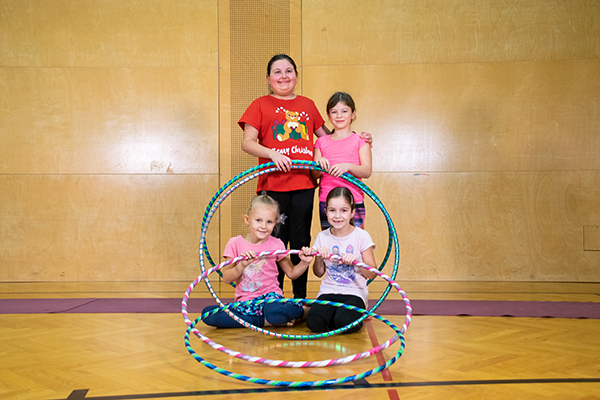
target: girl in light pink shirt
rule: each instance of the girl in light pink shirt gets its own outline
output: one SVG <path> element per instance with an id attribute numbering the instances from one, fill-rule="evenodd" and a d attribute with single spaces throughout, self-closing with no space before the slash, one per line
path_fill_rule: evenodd
<path id="1" fill-rule="evenodd" d="M 284 255 L 260 257 L 256 256 L 263 251 L 285 250 L 285 246 L 281 240 L 271 235 L 280 218 L 279 207 L 278 203 L 267 195 L 257 195 L 252 200 L 245 221 L 249 228 L 249 232 L 244 236 L 240 235 L 230 239 L 227 244 L 224 251 L 224 258 L 230 259 L 240 256 L 247 256 L 244 260 L 225 266 L 221 270 L 225 284 L 235 282 L 235 302 L 252 301 L 247 305 L 240 305 L 231 309 L 234 314 L 253 325 L 260 327 L 268 325 L 292 325 L 304 316 L 304 307 L 298 304 L 277 302 L 269 303 L 257 303 L 258 300 L 283 299 L 283 293 L 279 286 L 278 278 L 278 265 L 291 280 L 296 279 L 306 271 L 312 259 L 310 248 L 304 248 L 308 256 L 303 253 L 299 254 L 301 262 L 294 266 L 288 257 Z M 237 328 L 242 326 L 222 310 L 203 319 L 204 324 L 220 328 Z M 203 313 L 213 310 L 219 306 L 211 306 L 204 308 Z"/>

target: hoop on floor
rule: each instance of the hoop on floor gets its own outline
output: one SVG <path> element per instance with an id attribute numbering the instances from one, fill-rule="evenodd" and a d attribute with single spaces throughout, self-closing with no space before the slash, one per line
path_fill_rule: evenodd
<path id="1" fill-rule="evenodd" d="M 243 184 L 264 174 L 277 171 L 274 162 L 269 162 L 249 169 L 239 174 L 220 188 L 210 201 L 203 217 L 199 250 L 199 261 L 202 273 L 206 272 L 204 261 L 205 256 L 211 266 L 215 265 L 210 255 L 206 241 L 206 234 L 209 223 L 222 202 L 236 189 Z M 390 256 L 393 247 L 394 250 L 394 264 L 391 276 L 392 281 L 396 277 L 400 258 L 400 253 L 397 234 L 390 216 L 380 200 L 372 190 L 364 183 L 350 174 L 344 173 L 341 177 L 359 188 L 375 202 L 383 213 L 387 223 L 389 235 L 388 248 L 385 256 L 378 270 L 382 271 Z M 308 335 L 283 335 L 249 324 L 248 328 L 266 335 L 295 340 L 312 340 L 326 336 Z M 318 163 L 312 161 L 292 160 L 292 169 L 310 169 L 325 172 Z M 208 278 L 204 277 L 204 281 L 208 290 L 216 301 L 225 311 L 229 316 L 235 319 L 235 315 L 222 302 L 214 290 Z M 344 332 L 361 322 L 366 318 L 368 314 L 364 314 L 355 322 L 332 332 L 330 336 Z M 388 285 L 377 302 L 369 311 L 375 311 L 385 299 L 392 287 Z"/>
<path id="2" fill-rule="evenodd" d="M 379 268 L 373 268 L 362 263 L 355 262 L 354 264 L 373 272 L 387 281 L 388 285 L 375 305 L 369 310 L 340 303 L 317 300 L 295 299 L 274 299 L 231 303 L 226 305 L 221 301 L 209 282 L 208 275 L 229 264 L 239 262 L 247 257 L 241 256 L 228 260 L 216 266 L 210 255 L 206 242 L 206 234 L 210 221 L 222 202 L 236 189 L 243 184 L 264 174 L 277 171 L 275 164 L 271 162 L 250 169 L 238 175 L 221 187 L 211 200 L 203 216 L 201 237 L 199 249 L 199 260 L 202 272 L 185 293 L 182 302 L 182 312 L 186 325 L 185 342 L 187 350 L 198 362 L 211 369 L 222 374 L 239 380 L 275 386 L 288 386 L 292 387 L 321 386 L 336 384 L 364 378 L 391 366 L 403 353 L 405 346 L 404 334 L 410 323 L 412 315 L 412 309 L 405 293 L 394 280 L 398 270 L 400 255 L 397 235 L 392 220 L 378 197 L 361 181 L 347 173 L 343 174 L 342 178 L 358 187 L 374 201 L 385 216 L 389 234 L 388 248 L 385 256 Z M 346 331 L 359 324 L 369 316 L 382 321 L 393 329 L 396 333 L 391 339 L 369 350 L 342 358 L 316 361 L 296 361 L 274 360 L 247 355 L 227 348 L 213 341 L 199 332 L 195 325 L 201 320 L 221 310 L 243 326 L 263 334 L 278 338 L 294 340 L 312 340 L 332 336 Z M 276 381 L 250 377 L 231 372 L 207 362 L 194 351 L 189 342 L 189 336 L 191 332 L 210 346 L 231 356 L 252 362 L 281 367 L 323 367 L 348 363 L 378 353 L 400 339 L 400 348 L 394 357 L 385 363 L 369 371 L 341 378 L 316 381 Z M 331 331 L 317 334 L 303 335 L 282 334 L 264 329 L 251 324 L 234 314 L 230 309 L 239 305 L 269 303 L 288 302 L 296 304 L 327 304 L 337 307 L 342 307 L 362 313 L 361 317 L 344 327 Z M 203 314 L 194 321 L 190 321 L 187 310 L 187 302 L 192 291 L 200 281 L 204 281 L 209 291 L 220 307 Z M 405 303 L 407 312 L 402 328 L 398 328 L 388 320 L 374 313 L 393 287 L 400 293 Z M 293 160 L 291 167 L 295 169 L 311 169 L 324 172 L 316 162 Z M 394 264 L 391 277 L 381 272 L 394 249 Z M 298 254 L 301 250 L 278 250 L 261 252 L 258 257 L 281 254 Z M 212 267 L 206 270 L 204 263 L 205 257 Z"/>
<path id="3" fill-rule="evenodd" d="M 405 320 L 401 329 L 396 326 L 388 320 L 368 310 L 345 304 L 327 301 L 299 299 L 273 299 L 256 301 L 257 304 L 264 303 L 284 302 L 331 305 L 337 307 L 342 307 L 363 313 L 367 316 L 371 316 L 383 322 L 395 331 L 396 335 L 387 342 L 368 351 L 343 358 L 318 361 L 295 361 L 273 360 L 250 356 L 229 349 L 213 342 L 208 338 L 200 333 L 196 328 L 197 323 L 208 316 L 220 311 L 219 307 L 205 313 L 193 321 L 189 320 L 187 312 L 187 300 L 195 285 L 206 278 L 209 274 L 231 263 L 240 261 L 246 257 L 241 256 L 224 262 L 208 270 L 199 276 L 189 287 L 182 302 L 182 313 L 188 326 L 184 338 L 185 345 L 189 353 L 200 363 L 206 367 L 226 376 L 236 379 L 249 382 L 275 386 L 302 387 L 314 387 L 330 385 L 347 382 L 364 378 L 388 368 L 402 356 L 405 346 L 404 334 L 411 321 L 412 309 L 409 301 L 401 287 L 392 279 L 375 268 L 370 267 L 365 264 L 356 262 L 354 264 L 373 272 L 384 279 L 402 295 L 407 311 Z M 197 354 L 191 346 L 189 340 L 190 332 L 194 332 L 200 339 L 214 348 L 232 356 L 253 362 L 267 364 L 280 367 L 320 367 L 347 363 L 376 353 L 399 339 L 400 347 L 395 356 L 386 362 L 371 370 L 361 373 L 340 378 L 316 381 L 289 381 L 269 380 L 241 375 L 216 366 L 205 360 Z M 278 251 L 262 252 L 258 256 L 282 254 L 283 250 Z M 251 301 L 228 304 L 225 309 L 239 305 L 246 304 Z M 292 250 L 284 252 L 295 252 Z"/>
<path id="4" fill-rule="evenodd" d="M 371 375 L 379 372 L 389 367 L 393 364 L 402 356 L 405 346 L 405 340 L 400 330 L 392 323 L 386 319 L 370 311 L 351 306 L 341 303 L 317 300 L 305 300 L 307 304 L 329 304 L 338 307 L 345 307 L 360 312 L 364 312 L 366 316 L 371 316 L 383 322 L 395 331 L 400 340 L 400 347 L 396 354 L 388 361 L 371 370 L 361 373 L 340 378 L 315 381 L 290 381 L 270 380 L 252 377 L 235 373 L 216 366 L 205 360 L 194 351 L 189 342 L 189 335 L 191 331 L 195 329 L 195 325 L 203 318 L 218 310 L 218 308 L 208 313 L 203 314 L 190 324 L 186 331 L 184 339 L 188 352 L 199 362 L 206 367 L 223 375 L 239 380 L 248 382 L 274 386 L 301 387 L 316 387 L 348 382 L 365 378 Z M 293 299 L 272 299 L 267 302 L 287 302 Z"/>
<path id="5" fill-rule="evenodd" d="M 240 256 L 233 259 L 227 260 L 217 266 L 213 267 L 202 274 L 189 286 L 182 301 L 182 313 L 185 322 L 193 333 L 204 342 L 215 349 L 234 357 L 248 361 L 282 367 L 321 367 L 348 363 L 380 352 L 398 340 L 399 334 L 393 337 L 384 343 L 367 351 L 342 358 L 308 362 L 304 361 L 296 361 L 274 360 L 250 356 L 240 352 L 231 350 L 213 341 L 194 328 L 199 320 L 220 311 L 224 311 L 237 322 L 244 326 L 254 330 L 255 326 L 232 313 L 227 312 L 231 308 L 241 305 L 249 305 L 253 300 L 241 302 L 231 303 L 221 308 L 217 308 L 203 314 L 194 322 L 190 321 L 187 309 L 187 302 L 191 293 L 197 284 L 208 277 L 208 275 L 226 266 L 241 261 L 247 257 Z M 373 272 L 385 280 L 401 294 L 407 310 L 405 320 L 402 327 L 399 331 L 400 335 L 404 334 L 410 323 L 412 316 L 412 310 L 410 302 L 402 288 L 391 278 L 377 269 L 356 261 L 354 264 L 365 269 Z M 278 302 L 289 302 L 297 304 L 303 303 L 311 304 L 316 301 L 303 299 L 272 299 L 255 301 L 256 304 Z M 265 251 L 258 254 L 259 257 L 293 253 L 298 254 L 299 250 L 277 250 L 275 251 Z M 295 339 L 302 339 L 308 335 L 291 335 L 269 332 L 269 334 L 278 338 Z M 340 329 L 333 331 L 310 335 L 314 339 L 331 336 L 338 333 Z M 340 303 L 327 302 L 339 307 L 343 307 L 356 310 L 363 313 L 368 311 Z M 359 319 L 348 325 L 351 327 L 356 326 L 363 319 Z M 338 254 L 331 257 L 341 259 Z M 376 314 L 369 311 L 366 315 Z M 189 342 L 185 345 L 190 349 Z"/>

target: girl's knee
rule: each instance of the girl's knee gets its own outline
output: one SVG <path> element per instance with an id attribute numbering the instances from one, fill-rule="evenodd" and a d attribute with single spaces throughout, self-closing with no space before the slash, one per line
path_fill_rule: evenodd
<path id="1" fill-rule="evenodd" d="M 327 330 L 326 324 L 325 324 L 321 321 L 315 318 L 312 318 L 309 316 L 306 321 L 307 328 L 312 332 L 316 332 L 316 333 L 328 331 Z"/>
<path id="2" fill-rule="evenodd" d="M 264 310 L 263 308 L 265 318 L 268 323 L 272 325 L 277 325 L 282 326 L 294 321 L 302 316 L 303 312 L 303 308 L 298 305 L 290 303 L 270 303 L 265 305 Z"/>
<path id="3" fill-rule="evenodd" d="M 336 313 L 335 324 L 336 329 L 342 328 L 353 323 L 361 317 L 361 313 L 351 313 Z M 359 331 L 363 325 L 362 320 L 361 322 L 344 332 L 345 333 L 353 333 Z"/>

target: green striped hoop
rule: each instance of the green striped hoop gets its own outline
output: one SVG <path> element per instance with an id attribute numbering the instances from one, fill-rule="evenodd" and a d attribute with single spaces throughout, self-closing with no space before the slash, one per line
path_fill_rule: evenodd
<path id="1" fill-rule="evenodd" d="M 225 376 L 239 380 L 253 383 L 274 386 L 297 387 L 317 387 L 326 386 L 348 382 L 365 378 L 388 368 L 398 360 L 403 354 L 405 347 L 405 340 L 402 331 L 395 325 L 383 317 L 370 311 L 349 305 L 334 302 L 318 300 L 302 299 L 307 304 L 321 304 L 347 308 L 359 312 L 363 312 L 365 316 L 370 316 L 383 322 L 395 331 L 397 336 L 400 340 L 400 347 L 396 353 L 391 359 L 371 370 L 361 373 L 340 378 L 314 381 L 290 381 L 272 380 L 252 377 L 232 372 L 223 368 L 221 368 L 205 360 L 194 351 L 189 342 L 190 333 L 194 330 L 197 323 L 204 318 L 211 314 L 219 311 L 219 307 L 201 315 L 189 325 L 184 336 L 184 342 L 188 351 L 194 358 L 197 361 L 206 367 Z M 294 302 L 299 299 L 271 299 L 266 302 Z M 264 302 L 264 300 L 260 300 L 259 302 Z"/>
<path id="2" fill-rule="evenodd" d="M 224 200 L 242 185 L 260 176 L 277 170 L 273 161 L 249 169 L 239 174 L 230 180 L 219 189 L 208 204 L 202 220 L 201 235 L 199 247 L 199 262 L 202 273 L 206 272 L 205 263 L 205 257 L 212 268 L 216 265 L 210 255 L 206 240 L 206 235 L 210 221 Z M 344 173 L 341 178 L 361 189 L 379 207 L 385 218 L 389 234 L 388 247 L 384 258 L 377 270 L 382 271 L 393 252 L 394 256 L 394 262 L 391 279 L 395 281 L 400 260 L 400 252 L 397 233 L 391 218 L 380 199 L 365 183 L 348 173 Z M 359 319 L 344 327 L 328 332 L 306 335 L 296 335 L 280 334 L 252 325 L 248 326 L 251 330 L 270 336 L 291 340 L 314 340 L 342 333 L 362 322 L 369 314 L 365 312 Z M 310 169 L 325 172 L 318 163 L 312 161 L 292 160 L 292 169 Z M 216 301 L 231 318 L 237 318 L 221 300 L 212 287 L 210 281 L 207 276 L 204 280 L 208 290 Z M 392 287 L 389 283 L 377 302 L 368 311 L 373 312 L 378 308 L 388 295 Z"/>

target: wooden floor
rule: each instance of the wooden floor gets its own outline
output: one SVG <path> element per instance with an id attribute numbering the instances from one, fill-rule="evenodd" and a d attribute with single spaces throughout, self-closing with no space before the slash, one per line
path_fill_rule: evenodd
<path id="1" fill-rule="evenodd" d="M 282 395 L 289 399 L 337 399 L 343 396 L 356 399 L 600 399 L 600 320 L 588 319 L 415 316 L 406 334 L 406 348 L 403 356 L 388 369 L 357 383 L 353 382 L 327 389 L 295 390 L 252 384 L 221 375 L 201 365 L 187 351 L 183 342 L 185 325 L 181 314 L 0 314 L 0 398 L 5 399 L 203 399 L 279 399 Z M 226 346 L 252 355 L 284 360 L 317 360 L 340 357 L 367 350 L 391 337 L 394 332 L 381 322 L 372 319 L 360 332 L 350 335 L 340 335 L 322 340 L 295 342 L 270 338 L 245 329 L 217 330 L 201 326 L 201 332 Z M 600 284 L 526 283 L 409 282 L 402 285 L 410 299 L 473 300 L 583 301 L 600 303 Z M 112 283 L 0 283 L 0 298 L 125 298 L 136 297 L 159 298 L 181 298 L 190 282 L 138 283 Z M 294 369 L 274 368 L 231 358 L 213 349 L 192 336 L 191 342 L 196 351 L 209 362 L 233 372 L 272 380 L 307 381 L 342 377 L 366 371 L 391 358 L 398 348 L 396 344 L 381 354 L 346 365 L 326 368 Z M 375 281 L 371 287 L 372 298 L 378 298 L 384 285 Z M 281 332 L 309 333 L 304 324 Z M 315 298 L 319 283 L 311 281 L 309 297 Z M 193 297 L 210 296 L 199 284 Z M 404 316 L 385 316 L 400 326 Z M 223 286 L 221 296 L 231 294 L 229 287 Z"/>

